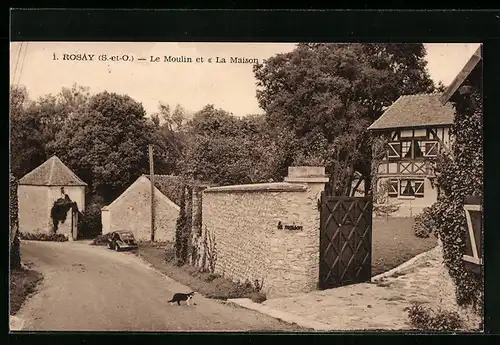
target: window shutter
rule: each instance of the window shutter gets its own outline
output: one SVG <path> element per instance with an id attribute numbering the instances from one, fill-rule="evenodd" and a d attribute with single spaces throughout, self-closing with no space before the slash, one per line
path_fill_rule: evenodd
<path id="1" fill-rule="evenodd" d="M 391 197 L 397 197 L 398 195 L 398 180 L 390 180 L 389 187 L 388 195 Z"/>
<path id="2" fill-rule="evenodd" d="M 393 142 L 388 144 L 389 149 L 388 156 L 390 158 L 400 158 L 401 150 L 401 143 L 397 142 Z"/>
<path id="3" fill-rule="evenodd" d="M 415 183 L 415 196 L 419 197 L 423 197 L 424 195 L 424 181 L 422 180 L 416 180 Z"/>
<path id="4" fill-rule="evenodd" d="M 424 156 L 429 157 L 433 157 L 437 156 L 438 152 L 438 142 L 436 141 L 427 141 L 429 142 L 425 142 L 425 151 Z"/>

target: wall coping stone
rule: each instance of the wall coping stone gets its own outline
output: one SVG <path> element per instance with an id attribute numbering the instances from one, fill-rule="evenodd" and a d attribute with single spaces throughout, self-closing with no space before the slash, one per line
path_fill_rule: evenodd
<path id="1" fill-rule="evenodd" d="M 289 167 L 288 168 L 288 176 L 291 177 L 325 177 L 326 175 L 325 171 L 325 167 L 317 166 L 291 166 Z"/>
<path id="2" fill-rule="evenodd" d="M 224 186 L 218 187 L 213 187 L 205 189 L 203 193 L 230 193 L 265 192 L 303 192 L 307 191 L 307 187 L 305 185 L 295 184 L 284 182 L 279 182 L 275 183 L 262 183 L 239 185 Z"/>
<path id="3" fill-rule="evenodd" d="M 294 183 L 327 183 L 329 182 L 329 178 L 325 176 L 323 177 L 316 176 L 312 176 L 310 177 L 285 177 L 284 180 L 285 182 Z"/>

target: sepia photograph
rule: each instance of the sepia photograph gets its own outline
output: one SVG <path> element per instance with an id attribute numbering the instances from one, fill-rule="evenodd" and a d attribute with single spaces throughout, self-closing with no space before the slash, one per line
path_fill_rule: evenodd
<path id="1" fill-rule="evenodd" d="M 483 177 L 483 59 L 481 43 L 407 43 L 109 42 L 11 41 L 10 46 L 10 303 L 10 332 L 313 332 L 484 332 Z"/>

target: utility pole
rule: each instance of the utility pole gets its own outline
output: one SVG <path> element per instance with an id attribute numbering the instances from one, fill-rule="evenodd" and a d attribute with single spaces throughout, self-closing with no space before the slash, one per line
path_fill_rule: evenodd
<path id="1" fill-rule="evenodd" d="M 148 145 L 149 160 L 150 170 L 151 193 L 151 241 L 154 242 L 155 238 L 155 224 L 154 203 L 154 174 L 153 153 L 153 147 L 152 145 Z"/>

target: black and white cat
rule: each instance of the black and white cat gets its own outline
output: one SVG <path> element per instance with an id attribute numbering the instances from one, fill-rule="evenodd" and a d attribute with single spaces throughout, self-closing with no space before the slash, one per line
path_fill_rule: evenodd
<path id="1" fill-rule="evenodd" d="M 186 303 L 189 307 L 190 305 L 190 301 L 194 295 L 195 293 L 193 292 L 189 292 L 191 293 L 175 293 L 173 296 L 171 300 L 167 301 L 167 302 L 172 304 L 177 303 L 179 306 L 181 301 L 186 301 Z"/>

